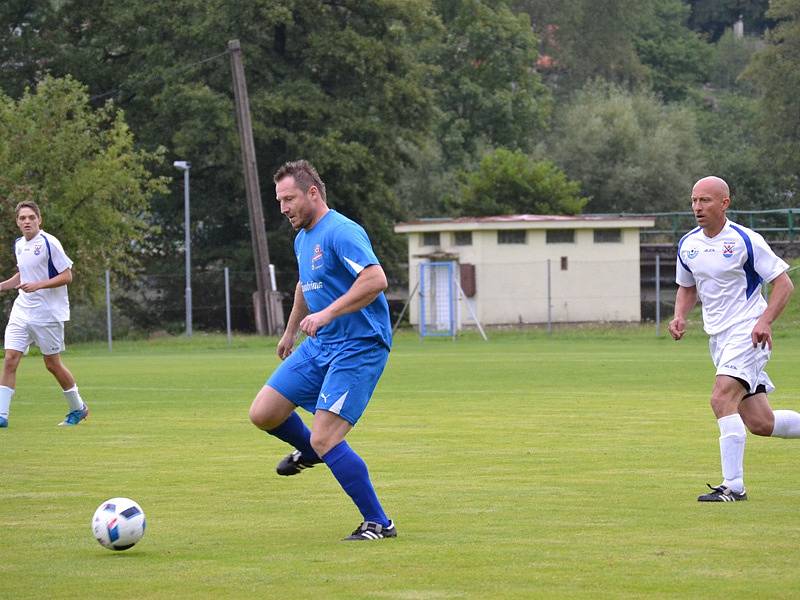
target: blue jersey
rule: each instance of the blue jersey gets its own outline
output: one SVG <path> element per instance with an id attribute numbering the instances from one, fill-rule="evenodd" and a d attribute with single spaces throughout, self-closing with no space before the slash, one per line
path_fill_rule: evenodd
<path id="1" fill-rule="evenodd" d="M 294 248 L 298 263 L 300 284 L 309 313 L 319 312 L 327 307 L 350 289 L 359 273 L 369 265 L 380 265 L 367 235 L 362 226 L 331 209 L 311 230 L 300 230 L 295 239 Z M 339 316 L 317 331 L 317 338 L 320 343 L 326 344 L 357 340 L 379 343 L 389 348 L 391 344 L 391 326 L 387 300 L 381 292 L 374 301 L 360 310 Z"/>

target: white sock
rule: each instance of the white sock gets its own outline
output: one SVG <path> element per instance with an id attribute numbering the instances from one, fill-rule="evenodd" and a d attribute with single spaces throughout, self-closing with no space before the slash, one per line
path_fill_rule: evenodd
<path id="1" fill-rule="evenodd" d="M 800 438 L 800 413 L 789 410 L 773 410 L 774 418 L 774 426 L 772 434 L 773 437 L 788 438 Z"/>
<path id="2" fill-rule="evenodd" d="M 736 492 L 740 493 L 744 491 L 743 476 L 743 464 L 746 435 L 746 430 L 740 415 L 738 413 L 717 419 L 721 434 L 719 439 L 723 480 L 723 485 Z"/>
<path id="3" fill-rule="evenodd" d="M 10 403 L 15 391 L 14 389 L 6 386 L 0 386 L 0 417 L 8 418 L 9 414 Z"/>
<path id="4" fill-rule="evenodd" d="M 85 405 L 79 393 L 77 385 L 74 385 L 73 387 L 67 390 L 63 390 L 63 393 L 71 411 L 84 409 Z"/>

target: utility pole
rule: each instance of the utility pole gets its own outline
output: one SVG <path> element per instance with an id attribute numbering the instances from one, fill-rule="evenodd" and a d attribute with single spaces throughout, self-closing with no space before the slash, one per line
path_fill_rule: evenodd
<path id="1" fill-rule="evenodd" d="M 272 293 L 269 286 L 268 268 L 270 264 L 261 198 L 248 95 L 239 40 L 230 40 L 227 45 L 230 54 L 236 110 L 245 182 L 245 188 L 248 205 L 251 236 L 257 278 L 256 324 L 262 323 L 259 333 L 275 334 L 279 330 L 272 308 Z M 266 331 L 262 330 L 265 323 Z"/>

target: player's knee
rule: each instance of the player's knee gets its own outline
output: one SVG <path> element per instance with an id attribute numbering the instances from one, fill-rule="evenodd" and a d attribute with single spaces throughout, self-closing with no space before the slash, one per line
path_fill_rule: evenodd
<path id="1" fill-rule="evenodd" d="M 57 359 L 51 359 L 45 358 L 44 362 L 47 370 L 52 374 L 56 374 L 60 373 L 63 368 L 61 362 Z"/>
<path id="2" fill-rule="evenodd" d="M 710 404 L 714 413 L 717 418 L 736 412 L 738 403 L 737 399 L 723 393 L 719 393 L 715 391 L 710 398 Z"/>
<path id="3" fill-rule="evenodd" d="M 249 418 L 252 424 L 258 428 L 267 431 L 271 430 L 280 425 L 282 421 L 279 416 L 275 414 L 261 403 L 254 401 L 249 410 Z"/>
<path id="4" fill-rule="evenodd" d="M 4 360 L 3 367 L 6 372 L 15 372 L 19 364 L 21 359 L 21 355 L 17 354 L 11 354 L 7 352 Z"/>
<path id="5" fill-rule="evenodd" d="M 312 431 L 310 440 L 310 444 L 319 457 L 321 457 L 329 451 L 335 444 L 333 436 L 325 432 Z"/>
<path id="6" fill-rule="evenodd" d="M 260 429 L 264 429 L 268 428 L 268 421 L 267 416 L 263 410 L 254 402 L 251 406 L 249 410 L 249 418 L 251 422 L 255 426 Z"/>

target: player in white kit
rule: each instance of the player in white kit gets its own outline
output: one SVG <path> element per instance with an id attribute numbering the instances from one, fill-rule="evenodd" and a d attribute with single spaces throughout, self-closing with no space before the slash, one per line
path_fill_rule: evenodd
<path id="1" fill-rule="evenodd" d="M 31 344 L 36 343 L 41 350 L 46 367 L 54 376 L 60 385 L 70 410 L 60 425 L 76 425 L 86 418 L 89 412 L 79 393 L 74 377 L 62 362 L 60 354 L 64 349 L 64 323 L 70 316 L 67 286 L 72 280 L 72 263 L 57 238 L 41 230 L 41 215 L 38 205 L 32 201 L 22 201 L 16 207 L 16 222 L 23 235 L 14 244 L 18 272 L 0 284 L 0 291 L 20 290 L 14 303 L 5 332 L 4 344 L 5 352 L 2 375 L 0 379 L 0 428 L 8 427 L 9 408 L 16 384 L 16 373 L 20 360 Z"/>
<path id="2" fill-rule="evenodd" d="M 787 273 L 789 265 L 776 256 L 760 234 L 727 219 L 726 211 L 730 204 L 729 189 L 725 181 L 716 177 L 706 177 L 697 182 L 692 191 L 692 208 L 699 227 L 686 234 L 679 242 L 676 270 L 677 293 L 673 320 L 669 324 L 669 332 L 675 340 L 681 339 L 685 332 L 687 315 L 699 299 L 702 305 L 704 328 L 709 337 L 710 353 L 717 371 L 711 397 L 711 407 L 718 421 L 723 482 L 697 498 L 702 502 L 726 502 L 747 500 L 742 470 L 747 429 L 755 435 L 788 438 L 800 438 L 800 413 L 787 410 L 772 410 L 767 395 L 775 389 L 765 370 L 773 344 L 771 325 L 781 313 L 793 292 L 793 285 Z M 768 303 L 761 295 L 762 284 L 765 280 L 772 285 Z"/>

